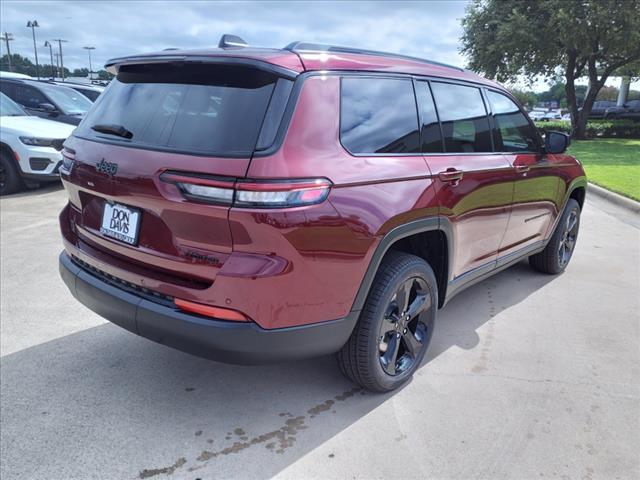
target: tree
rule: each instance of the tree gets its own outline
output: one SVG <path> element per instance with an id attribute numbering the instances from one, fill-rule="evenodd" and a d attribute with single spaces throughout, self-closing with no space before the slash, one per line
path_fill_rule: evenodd
<path id="1" fill-rule="evenodd" d="M 109 72 L 105 70 L 99 70 L 97 73 L 97 78 L 100 80 L 110 80 L 114 78 L 114 75 Z"/>
<path id="2" fill-rule="evenodd" d="M 87 68 L 79 68 L 74 69 L 71 76 L 76 77 L 88 77 L 89 75 L 89 69 Z"/>
<path id="3" fill-rule="evenodd" d="M 512 88 L 510 91 L 514 97 L 518 100 L 518 102 L 524 106 L 531 107 L 535 106 L 537 102 L 537 95 L 532 91 L 527 91 L 516 88 Z"/>
<path id="4" fill-rule="evenodd" d="M 29 59 L 18 54 L 11 54 L 11 62 L 14 72 L 29 75 L 33 77 L 37 77 L 36 66 Z M 41 78 L 51 78 L 52 69 L 50 64 L 39 64 L 40 69 L 39 69 Z M 8 57 L 5 53 L 0 59 L 0 70 L 5 71 L 9 71 L 8 65 L 9 65 Z M 57 75 L 60 75 L 59 69 L 55 66 L 53 67 Z M 69 71 L 65 66 L 65 76 L 69 76 Z"/>
<path id="5" fill-rule="evenodd" d="M 635 66 L 640 64 L 640 0 L 480 0 L 475 0 L 469 6 L 462 22 L 464 31 L 461 52 L 469 57 L 469 67 L 499 81 L 513 81 L 522 76 L 532 79 L 537 76 L 551 77 L 564 76 L 566 100 L 571 112 L 573 136 L 583 139 L 586 129 L 586 123 L 596 97 L 610 76 L 633 65 L 635 77 L 638 73 Z M 586 75 L 590 81 L 582 109 L 578 109 L 575 81 Z"/>

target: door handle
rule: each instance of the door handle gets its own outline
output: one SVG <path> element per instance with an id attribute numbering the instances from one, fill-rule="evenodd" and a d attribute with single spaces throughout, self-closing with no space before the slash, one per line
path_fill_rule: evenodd
<path id="1" fill-rule="evenodd" d="M 438 174 L 439 179 L 444 182 L 451 182 L 456 184 L 463 178 L 464 172 L 460 170 L 453 168 L 448 168 L 447 170 L 439 173 Z"/>
<path id="2" fill-rule="evenodd" d="M 529 171 L 530 170 L 530 166 L 528 165 L 516 165 L 515 168 L 516 172 L 519 173 L 525 173 Z"/>

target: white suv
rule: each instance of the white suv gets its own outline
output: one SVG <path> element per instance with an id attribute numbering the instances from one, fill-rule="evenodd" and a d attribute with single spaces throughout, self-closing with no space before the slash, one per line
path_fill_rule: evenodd
<path id="1" fill-rule="evenodd" d="M 59 179 L 58 169 L 62 160 L 61 150 L 64 141 L 74 129 L 73 125 L 52 121 L 29 115 L 17 104 L 0 92 L 0 195 L 12 193 L 20 189 L 24 181 L 32 184 Z"/>

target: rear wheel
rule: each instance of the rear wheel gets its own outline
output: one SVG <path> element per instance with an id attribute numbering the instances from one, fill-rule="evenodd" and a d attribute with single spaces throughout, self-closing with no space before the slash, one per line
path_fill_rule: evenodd
<path id="1" fill-rule="evenodd" d="M 359 320 L 348 342 L 338 354 L 338 361 L 341 371 L 355 383 L 371 391 L 382 392 L 394 390 L 407 381 L 419 366 L 427 350 L 433 331 L 438 302 L 437 283 L 431 267 L 422 259 L 413 255 L 397 252 L 390 252 L 384 259 L 375 278 Z"/>
<path id="2" fill-rule="evenodd" d="M 580 206 L 575 199 L 569 199 L 563 213 L 549 242 L 543 251 L 529 257 L 529 262 L 531 267 L 541 272 L 551 274 L 558 274 L 565 270 L 571 258 L 576 245 L 580 221 Z"/>
<path id="3" fill-rule="evenodd" d="M 13 193 L 19 190 L 21 185 L 20 180 L 16 166 L 15 161 L 10 154 L 3 150 L 0 153 L 0 195 L 5 195 Z"/>

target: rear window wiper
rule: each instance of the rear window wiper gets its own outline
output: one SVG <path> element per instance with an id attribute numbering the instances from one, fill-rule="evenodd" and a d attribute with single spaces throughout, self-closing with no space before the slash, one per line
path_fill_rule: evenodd
<path id="1" fill-rule="evenodd" d="M 119 136 L 123 138 L 130 139 L 133 137 L 133 133 L 124 127 L 120 125 L 112 124 L 97 124 L 92 126 L 91 125 L 91 129 L 98 132 L 103 133 Z"/>

